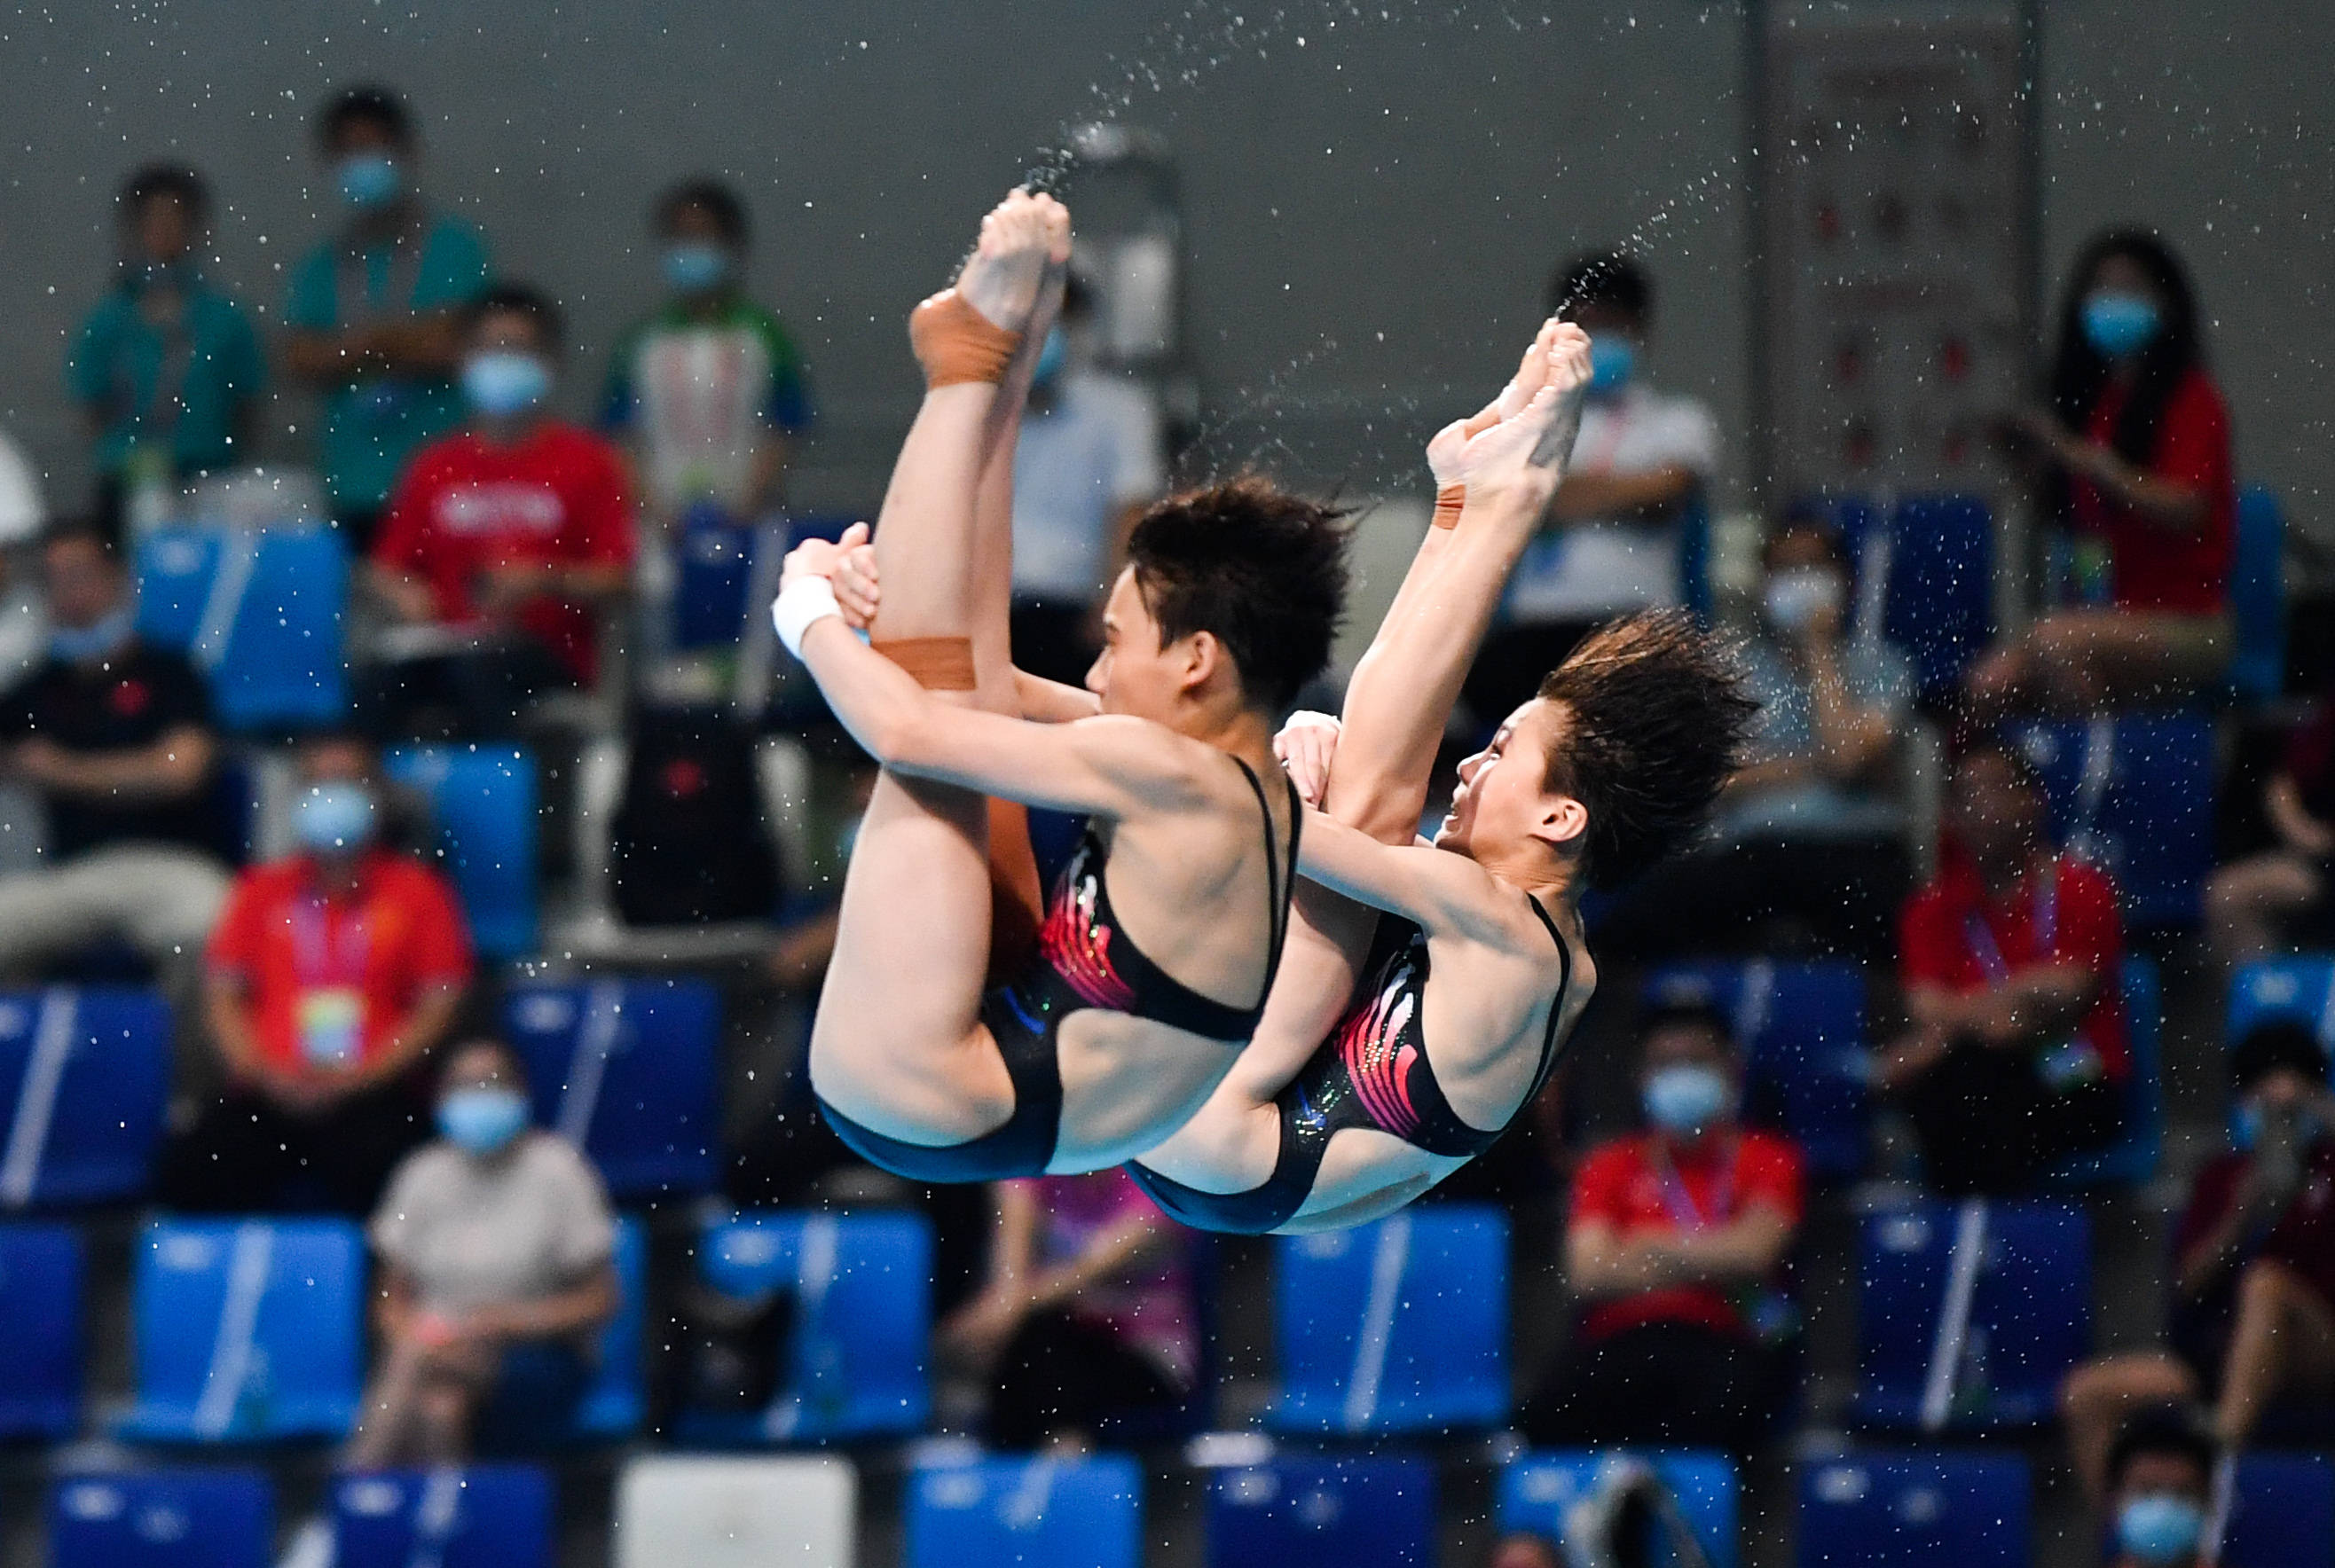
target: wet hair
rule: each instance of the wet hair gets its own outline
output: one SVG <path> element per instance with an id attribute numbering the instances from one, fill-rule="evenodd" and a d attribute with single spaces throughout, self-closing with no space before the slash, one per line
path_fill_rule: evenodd
<path id="1" fill-rule="evenodd" d="M 2317 1083 L 2326 1083 L 2330 1074 L 2329 1053 L 2308 1025 L 2293 1019 L 2277 1018 L 2255 1025 L 2236 1041 L 2230 1053 L 2229 1069 L 2233 1088 L 2243 1095 L 2272 1072 L 2282 1070 L 2294 1071 Z"/>
<path id="2" fill-rule="evenodd" d="M 2203 359 L 2195 293 L 2179 259 L 2153 230 L 2138 227 L 2111 228 L 2095 237 L 2076 257 L 2059 314 L 2058 341 L 2051 373 L 2050 401 L 2062 423 L 2079 432 L 2086 428 L 2110 374 L 2110 363 L 2092 347 L 2083 329 L 2083 305 L 2101 265 L 2111 259 L 2129 260 L 2148 276 L 2164 300 L 2159 331 L 2139 353 L 2132 390 L 2111 433 L 2111 445 L 2127 462 L 2145 468 L 2152 459 L 2165 411 L 2178 385 Z"/>
<path id="3" fill-rule="evenodd" d="M 415 140 L 415 121 L 401 93 L 378 83 L 362 83 L 344 89 L 329 100 L 317 117 L 315 135 L 319 146 L 328 151 L 334 149 L 348 128 L 354 123 L 369 123 L 383 129 L 395 146 L 409 150 Z"/>
<path id="4" fill-rule="evenodd" d="M 743 200 L 730 185 L 708 176 L 680 181 L 661 192 L 653 209 L 653 227 L 659 235 L 671 233 L 684 210 L 698 210 L 709 216 L 724 243 L 740 251 L 745 249 L 750 240 L 750 222 Z"/>
<path id="5" fill-rule="evenodd" d="M 1636 875 L 1686 842 L 1703 824 L 1721 788 L 1740 765 L 1759 704 L 1745 692 L 1743 674 L 1731 651 L 1681 611 L 1660 610 L 1626 615 L 1598 629 L 1542 682 L 1538 696 L 1562 709 L 1562 721 L 1547 758 L 1545 789 L 1581 800 L 1589 816 L 1584 844 L 1584 871 L 1591 887 L 1611 887 Z"/>
<path id="6" fill-rule="evenodd" d="M 528 284 L 509 282 L 496 284 L 465 307 L 460 321 L 464 335 L 475 333 L 487 316 L 501 314 L 520 315 L 531 320 L 547 350 L 557 350 L 564 341 L 564 324 L 561 308 L 548 294 Z"/>
<path id="7" fill-rule="evenodd" d="M 1240 678 L 1246 702 L 1255 709 L 1278 714 L 1326 666 L 1343 609 L 1348 576 L 1344 511 L 1282 490 L 1260 477 L 1246 476 L 1175 496 L 1152 506 L 1134 529 L 1128 550 L 1136 585 L 1159 630 L 1162 645 L 1205 630 L 1223 644 Z"/>
<path id="8" fill-rule="evenodd" d="M 1620 251 L 1590 252 L 1574 259 L 1556 274 L 1547 289 L 1546 305 L 1549 314 L 1573 321 L 1584 307 L 1601 306 L 1620 313 L 1642 328 L 1651 322 L 1653 310 L 1653 290 L 1650 276 L 1637 260 Z"/>
<path id="9" fill-rule="evenodd" d="M 2129 1418 L 2118 1430 L 2109 1451 L 2107 1470 L 2109 1491 L 2117 1491 L 2132 1462 L 2139 1457 L 2162 1455 L 2179 1457 L 2195 1466 L 2201 1480 L 2209 1484 L 2218 1456 L 2217 1446 L 2187 1410 L 2177 1405 L 2165 1404 L 2144 1408 Z"/>
<path id="10" fill-rule="evenodd" d="M 118 204 L 124 217 L 134 220 L 149 199 L 166 196 L 175 200 L 198 226 L 208 219 L 209 198 L 207 184 L 194 169 L 181 166 L 157 163 L 145 166 L 133 172 L 123 182 L 117 194 Z"/>

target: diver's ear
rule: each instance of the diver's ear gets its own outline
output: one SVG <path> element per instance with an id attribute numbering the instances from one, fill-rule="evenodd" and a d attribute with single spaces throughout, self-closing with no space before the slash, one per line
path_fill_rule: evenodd
<path id="1" fill-rule="evenodd" d="M 1187 692 L 1196 692 L 1206 685 L 1226 664 L 1229 655 L 1222 642 L 1211 632 L 1201 630 L 1191 634 L 1180 641 L 1175 653 L 1178 663 L 1177 677 L 1179 687 Z"/>
<path id="2" fill-rule="evenodd" d="M 1544 796 L 1541 813 L 1533 828 L 1533 836 L 1561 850 L 1571 850 L 1578 847 L 1588 826 L 1588 815 L 1585 806 L 1573 796 Z"/>

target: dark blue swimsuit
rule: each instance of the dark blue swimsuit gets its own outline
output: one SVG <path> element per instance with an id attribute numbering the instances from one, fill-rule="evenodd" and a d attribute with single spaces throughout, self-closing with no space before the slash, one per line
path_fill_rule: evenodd
<path id="1" fill-rule="evenodd" d="M 1303 808 L 1291 785 L 1292 834 L 1285 873 L 1274 852 L 1273 828 L 1264 786 L 1247 764 L 1235 758 L 1264 816 L 1271 930 L 1267 974 L 1255 1006 L 1236 1009 L 1199 994 L 1166 973 L 1123 935 L 1111 907 L 1106 884 L 1107 847 L 1090 824 L 1050 897 L 1036 959 L 1023 974 L 987 993 L 980 1013 L 997 1043 L 1015 1094 L 1010 1119 L 989 1134 L 954 1145 L 921 1145 L 887 1137 L 846 1118 L 821 1098 L 819 1110 L 842 1140 L 864 1159 L 906 1178 L 922 1182 L 982 1182 L 1042 1175 L 1055 1153 L 1063 1097 L 1059 1060 L 1059 1031 L 1064 1018 L 1083 1008 L 1119 1011 L 1213 1040 L 1245 1043 L 1262 1014 L 1285 936 Z"/>

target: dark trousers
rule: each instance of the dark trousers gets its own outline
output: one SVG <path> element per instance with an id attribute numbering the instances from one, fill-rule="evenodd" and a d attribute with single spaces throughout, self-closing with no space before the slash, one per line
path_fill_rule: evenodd
<path id="1" fill-rule="evenodd" d="M 2120 1088 L 2104 1079 L 2058 1090 L 2044 1079 L 2033 1048 L 2005 1049 L 1957 1040 L 1939 1060 L 1908 1084 L 1903 1099 L 1921 1152 L 1924 1186 L 1943 1195 L 2017 1196 L 2032 1192 L 2047 1167 L 2066 1157 L 2103 1147 L 2118 1135 L 2124 1117 Z"/>
<path id="2" fill-rule="evenodd" d="M 1541 682 L 1603 621 L 1570 620 L 1536 623 L 1513 623 L 1497 625 L 1487 634 L 1463 683 L 1462 695 L 1468 715 L 1482 736 L 1488 736 L 1517 708 L 1536 695 Z"/>
<path id="3" fill-rule="evenodd" d="M 1886 961 L 1893 947 L 1896 910 L 1911 885 L 1911 866 L 1904 843 L 1896 837 L 1838 840 L 1759 837 L 1701 847 L 1657 866 L 1620 890 L 1590 921 L 1601 954 L 1649 961 L 1713 952 L 1768 954 L 1798 952 Z"/>
<path id="4" fill-rule="evenodd" d="M 1080 686 L 1099 651 L 1091 637 L 1092 606 L 1084 600 L 1016 597 L 1011 609 L 1011 645 L 1015 667 L 1042 678 L 1071 686 Z"/>
<path id="5" fill-rule="evenodd" d="M 532 638 L 521 636 L 472 650 L 386 661 L 360 668 L 354 704 L 361 727 L 377 740 L 508 739 L 518 731 L 520 716 L 538 697 L 576 686 L 574 675 L 549 651 Z"/>
<path id="6" fill-rule="evenodd" d="M 1108 1327 L 1060 1310 L 1043 1310 L 1027 1318 L 1006 1345 L 994 1370 L 989 1422 L 990 1440 L 1002 1448 L 1031 1448 L 1055 1433 L 1074 1431 L 1098 1436 L 1119 1416 L 1176 1407 L 1183 1397 L 1152 1360 L 1127 1344 Z"/>
<path id="7" fill-rule="evenodd" d="M 1763 1437 L 1783 1397 L 1788 1363 L 1782 1351 L 1703 1324 L 1652 1321 L 1571 1346 L 1520 1413 L 1519 1425 L 1535 1444 L 1546 1447 L 1674 1446 L 1749 1450 Z"/>
<path id="8" fill-rule="evenodd" d="M 318 1207 L 357 1217 L 371 1214 L 398 1162 L 431 1135 L 430 1104 L 415 1081 L 405 1080 L 356 1094 L 310 1115 L 295 1115 L 256 1089 L 237 1086 L 209 1103 L 192 1127 L 173 1137 L 164 1151 L 158 1186 L 166 1205 L 192 1212 L 261 1212 Z"/>

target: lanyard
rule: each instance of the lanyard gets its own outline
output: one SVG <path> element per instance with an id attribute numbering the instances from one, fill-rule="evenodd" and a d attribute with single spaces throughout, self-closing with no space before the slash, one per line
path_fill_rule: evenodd
<path id="1" fill-rule="evenodd" d="M 340 924 L 336 936 L 327 901 L 314 892 L 301 895 L 289 912 L 296 975 L 304 987 L 348 986 L 361 983 L 365 969 L 369 939 L 363 906 L 361 899 Z"/>
<path id="2" fill-rule="evenodd" d="M 2030 948 L 2030 962 L 2048 961 L 2056 946 L 2057 900 L 2057 859 L 2045 862 L 2033 895 L 2034 911 Z M 2010 972 L 2001 949 L 1985 916 L 1982 895 L 1981 906 L 1965 917 L 1966 939 L 1979 964 L 1991 982 L 2000 983 L 2008 979 Z"/>
<path id="3" fill-rule="evenodd" d="M 1732 1215 L 1740 1155 L 1740 1141 L 1730 1139 L 1726 1161 L 1716 1180 L 1710 1207 L 1707 1213 L 1695 1201 L 1671 1161 L 1667 1150 L 1657 1146 L 1656 1152 L 1664 1206 L 1673 1223 L 1684 1230 L 1699 1230 L 1727 1222 Z"/>

